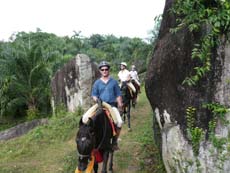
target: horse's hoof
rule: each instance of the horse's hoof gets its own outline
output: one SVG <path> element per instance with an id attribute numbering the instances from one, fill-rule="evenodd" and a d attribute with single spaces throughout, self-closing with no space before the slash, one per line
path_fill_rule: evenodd
<path id="1" fill-rule="evenodd" d="M 131 132 L 133 130 L 130 128 L 128 128 L 128 131 Z"/>

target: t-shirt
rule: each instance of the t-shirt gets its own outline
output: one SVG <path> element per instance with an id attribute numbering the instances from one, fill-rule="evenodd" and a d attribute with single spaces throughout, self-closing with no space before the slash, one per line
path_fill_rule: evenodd
<path id="1" fill-rule="evenodd" d="M 130 74 L 131 78 L 135 80 L 139 80 L 139 78 L 137 72 L 138 71 L 132 70 L 131 69 Z"/>
<path id="2" fill-rule="evenodd" d="M 119 96 L 121 96 L 121 93 L 120 88 L 117 81 L 114 79 L 110 77 L 107 83 L 103 82 L 101 79 L 97 79 L 94 84 L 93 86 L 91 95 L 101 99 L 101 100 L 106 102 L 112 105 L 113 106 L 115 106 L 116 102 L 116 98 Z"/>
<path id="3" fill-rule="evenodd" d="M 126 69 L 119 71 L 118 76 L 122 83 L 123 82 L 129 80 L 130 72 Z"/>

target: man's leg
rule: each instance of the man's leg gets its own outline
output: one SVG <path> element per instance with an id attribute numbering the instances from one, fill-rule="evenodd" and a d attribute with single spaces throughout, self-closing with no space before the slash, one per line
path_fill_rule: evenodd
<path id="1" fill-rule="evenodd" d="M 120 135 L 121 128 L 117 127 L 116 128 L 116 134 L 113 138 L 112 143 L 113 146 L 112 147 L 113 150 L 119 150 L 118 143 L 118 139 Z"/>
<path id="2" fill-rule="evenodd" d="M 116 136 L 114 136 L 112 141 L 113 147 L 112 149 L 115 150 L 119 150 L 118 144 L 118 140 L 120 133 L 123 121 L 122 120 L 119 112 L 117 108 L 116 107 L 112 107 L 114 111 L 115 112 L 116 112 L 117 123 L 116 126 Z"/>

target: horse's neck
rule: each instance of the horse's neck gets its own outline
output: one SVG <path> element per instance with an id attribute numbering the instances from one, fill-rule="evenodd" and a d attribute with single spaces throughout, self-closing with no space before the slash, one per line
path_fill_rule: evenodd
<path id="1" fill-rule="evenodd" d="M 112 137 L 112 128 L 109 123 L 109 121 L 105 114 L 105 112 L 101 113 L 103 114 L 96 115 L 98 116 L 95 120 L 95 130 L 96 142 L 96 146 L 94 147 L 99 148 L 97 147 L 101 148 L 108 147 L 106 146 L 110 145 L 110 140 Z"/>

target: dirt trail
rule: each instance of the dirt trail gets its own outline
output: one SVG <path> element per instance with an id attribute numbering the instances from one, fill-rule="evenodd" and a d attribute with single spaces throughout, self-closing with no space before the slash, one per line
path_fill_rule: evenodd
<path id="1" fill-rule="evenodd" d="M 145 129 L 148 129 L 148 131 L 151 131 L 152 127 L 152 111 L 150 106 L 144 93 L 140 95 L 139 101 L 135 109 L 133 108 L 132 107 L 131 114 L 131 131 L 128 131 L 127 122 L 123 124 L 123 125 L 120 137 L 119 144 L 120 150 L 116 151 L 114 155 L 114 172 L 112 173 L 148 173 L 148 171 L 143 169 L 142 167 L 144 163 L 142 163 L 147 161 L 143 159 L 143 147 L 144 141 L 140 138 L 142 138 L 142 134 L 145 133 Z"/>

